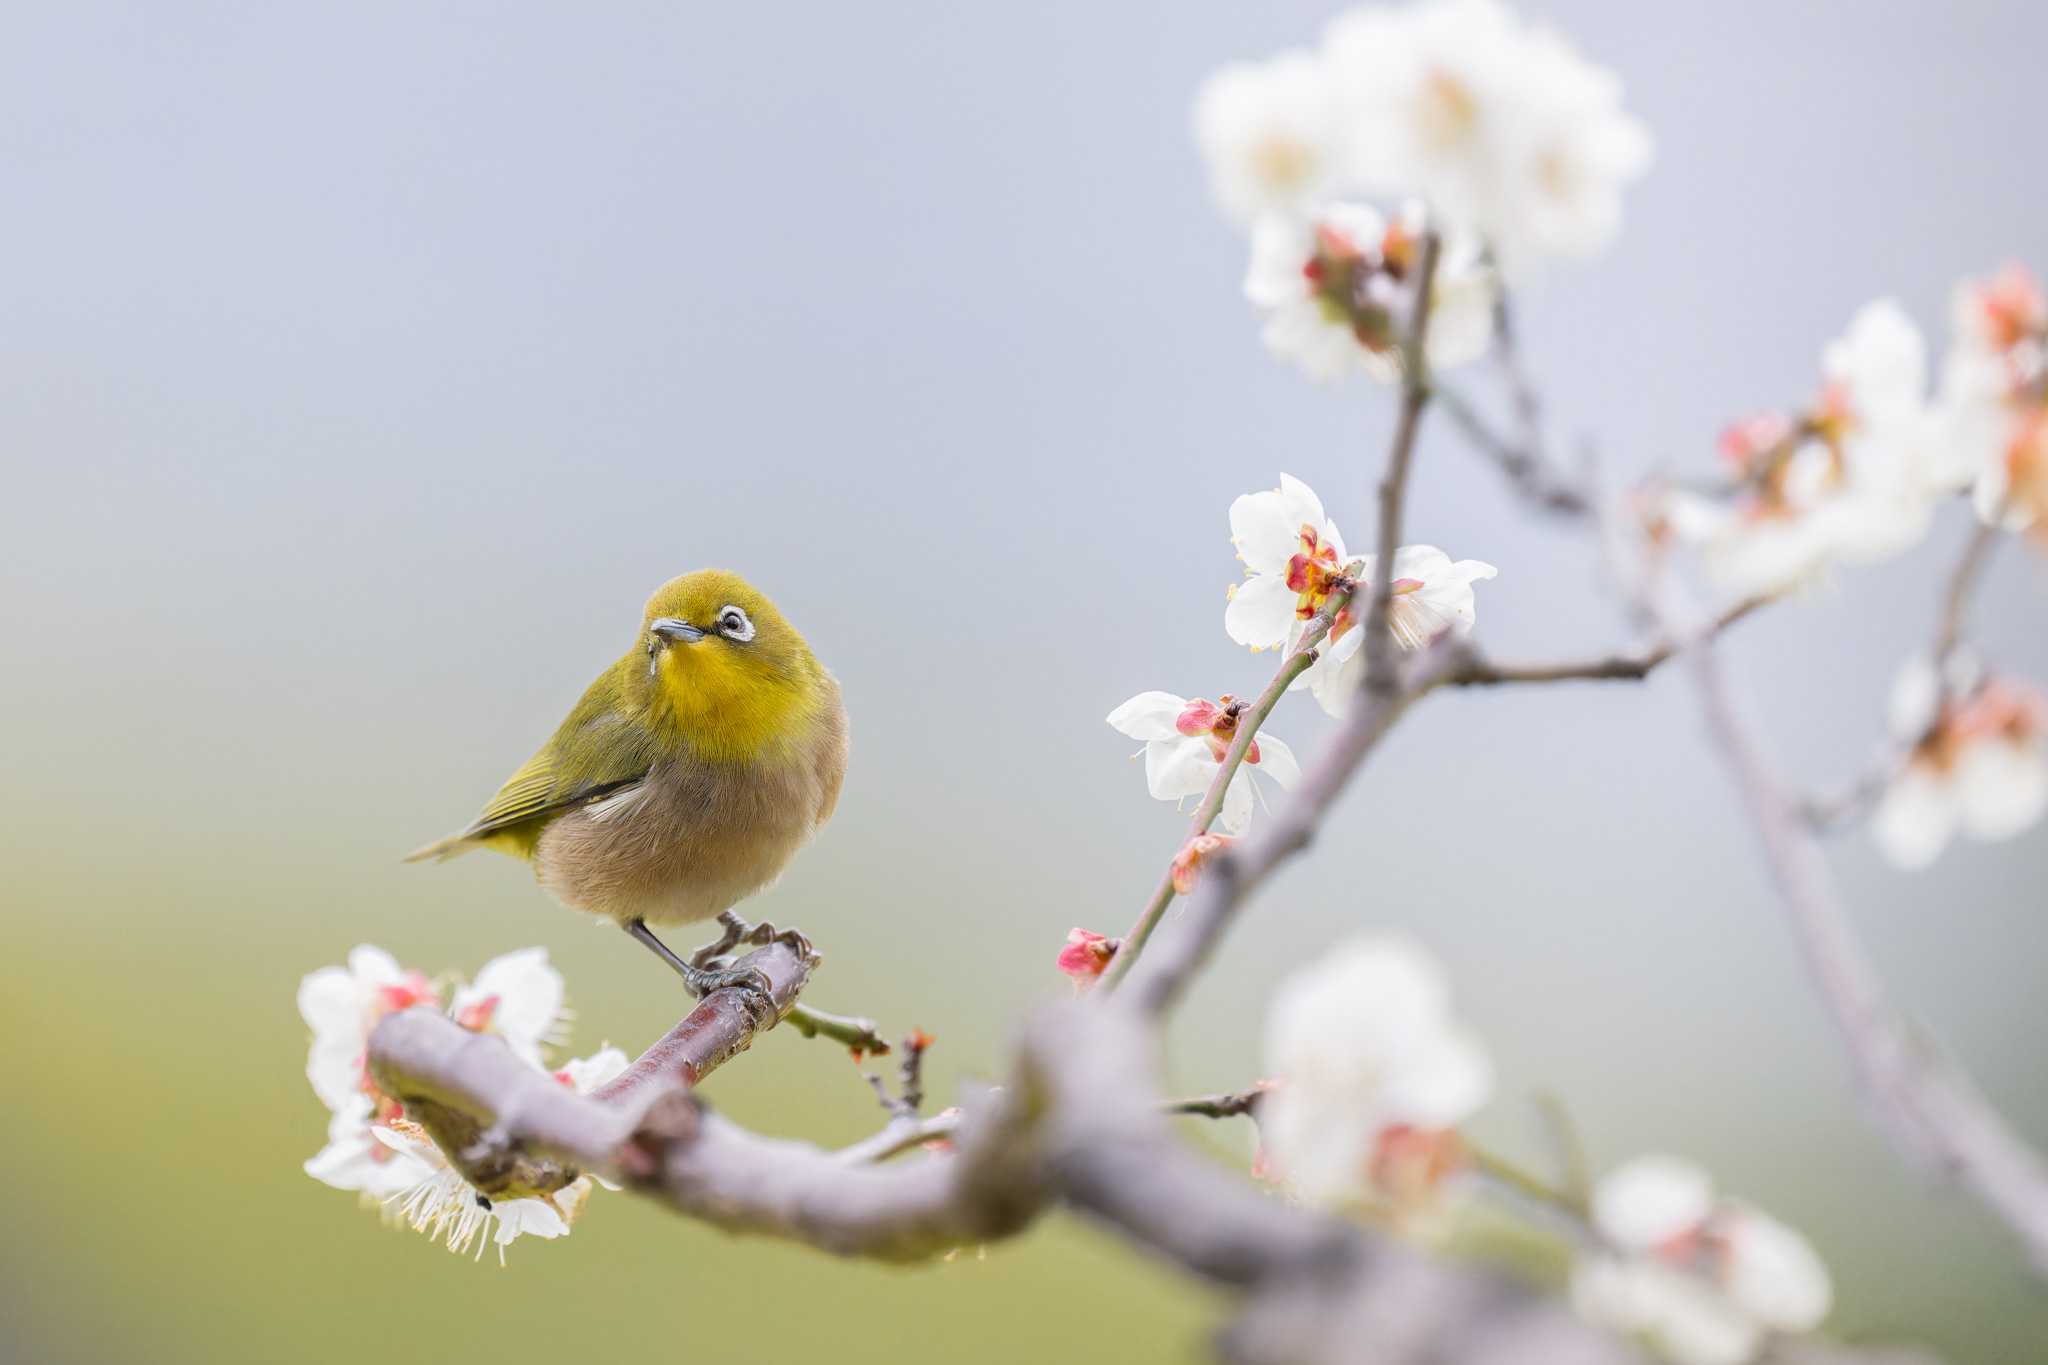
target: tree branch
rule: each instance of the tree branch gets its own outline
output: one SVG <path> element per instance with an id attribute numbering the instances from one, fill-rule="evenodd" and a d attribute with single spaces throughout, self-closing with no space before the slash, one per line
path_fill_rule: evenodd
<path id="1" fill-rule="evenodd" d="M 1518 683 L 1613 680 L 1633 681 L 1643 679 L 1676 654 L 1678 646 L 1668 637 L 1643 650 L 1619 653 L 1600 659 L 1529 664 L 1496 664 L 1469 648 L 1462 663 L 1443 680 L 1447 686 L 1485 686 Z M 1707 634 L 1715 636 L 1777 598 L 1767 594 L 1746 598 L 1728 607 L 1712 621 Z"/>
<path id="2" fill-rule="evenodd" d="M 1712 645 L 1702 638 L 1688 648 L 1708 723 L 1754 822 L 1769 870 L 1821 998 L 1840 1032 L 1867 1103 L 1906 1153 L 1930 1159 L 1937 1169 L 1969 1190 L 2019 1238 L 2038 1272 L 2048 1275 L 2048 1173 L 2041 1156 L 2014 1133 L 1962 1071 L 1915 1038 L 1898 1017 L 1876 968 L 1839 899 L 1824 854 L 1796 804 L 1772 772 L 1759 740 L 1740 714 Z"/>

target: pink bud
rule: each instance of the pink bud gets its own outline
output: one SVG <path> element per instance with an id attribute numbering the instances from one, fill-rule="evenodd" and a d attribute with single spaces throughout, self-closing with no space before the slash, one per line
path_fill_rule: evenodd
<path id="1" fill-rule="evenodd" d="M 1058 969 L 1082 985 L 1102 975 L 1117 950 L 1120 941 L 1075 926 L 1071 931 L 1057 959 Z"/>

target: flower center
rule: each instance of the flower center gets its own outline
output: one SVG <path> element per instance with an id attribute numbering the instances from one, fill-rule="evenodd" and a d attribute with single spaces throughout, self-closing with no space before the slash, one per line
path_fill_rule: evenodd
<path id="1" fill-rule="evenodd" d="M 496 994 L 479 999 L 464 1007 L 456 1016 L 456 1022 L 466 1029 L 476 1032 L 487 1031 L 501 999 Z"/>
<path id="2" fill-rule="evenodd" d="M 1320 610 L 1343 577 L 1335 547 L 1321 542 L 1317 528 L 1304 523 L 1300 528 L 1297 551 L 1289 560 L 1286 577 L 1286 585 L 1297 594 L 1296 618 L 1307 621 Z"/>
<path id="3" fill-rule="evenodd" d="M 1314 172 L 1316 161 L 1314 150 L 1301 139 L 1284 132 L 1274 132 L 1262 139 L 1252 151 L 1251 162 L 1257 177 L 1273 190 L 1284 193 L 1298 190 L 1308 182 Z"/>
<path id="4" fill-rule="evenodd" d="M 1437 150 L 1450 150 L 1468 137 L 1476 125 L 1479 112 L 1478 102 L 1470 87 L 1455 74 L 1441 67 L 1434 67 L 1425 76 L 1421 92 L 1421 116 L 1419 123 L 1425 143 Z"/>
<path id="5" fill-rule="evenodd" d="M 1205 738 L 1213 759 L 1219 762 L 1224 758 L 1233 740 L 1246 704 L 1229 694 L 1222 694 L 1216 704 L 1200 698 L 1193 699 L 1176 719 L 1176 729 L 1184 736 Z M 1254 739 L 1246 752 L 1245 762 L 1256 765 L 1259 761 L 1259 747 Z"/>

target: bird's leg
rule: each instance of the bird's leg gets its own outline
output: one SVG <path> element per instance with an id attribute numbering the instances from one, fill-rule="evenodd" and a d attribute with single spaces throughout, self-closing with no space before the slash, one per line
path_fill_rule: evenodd
<path id="1" fill-rule="evenodd" d="M 815 965 L 823 959 L 806 935 L 794 928 L 778 930 L 769 920 L 751 924 L 729 908 L 718 916 L 724 932 L 718 943 L 701 950 L 715 956 L 743 942 L 758 946 L 779 942 L 787 946 L 808 963 Z"/>
<path id="2" fill-rule="evenodd" d="M 759 998 L 766 1007 L 766 1013 L 770 1018 L 776 1013 L 772 997 L 772 982 L 759 968 L 731 966 L 716 970 L 682 958 L 656 937 L 643 920 L 637 918 L 624 923 L 623 928 L 681 976 L 690 993 L 701 998 L 717 990 L 737 987 Z"/>

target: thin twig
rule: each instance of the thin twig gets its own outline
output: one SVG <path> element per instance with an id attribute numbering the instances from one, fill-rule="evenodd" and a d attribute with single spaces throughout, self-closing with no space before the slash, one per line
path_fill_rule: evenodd
<path id="1" fill-rule="evenodd" d="M 1247 756 L 1260 728 L 1294 681 L 1317 660 L 1319 646 L 1339 613 L 1348 607 L 1356 585 L 1342 581 L 1334 587 L 1323 607 L 1313 616 L 1265 689 L 1239 716 L 1233 739 L 1192 818 L 1188 838 L 1205 835 L 1221 810 L 1229 786 Z M 1095 989 L 1104 994 L 1115 990 L 1135 965 L 1177 894 L 1170 865 L 1131 929 L 1123 936 Z"/>
<path id="2" fill-rule="evenodd" d="M 1636 681 L 1644 678 L 1676 654 L 1677 645 L 1668 637 L 1643 650 L 1619 653 L 1599 659 L 1530 664 L 1505 664 L 1489 661 L 1474 650 L 1468 650 L 1464 662 L 1444 682 L 1450 686 L 1485 686 L 1518 683 L 1609 680 Z M 1742 599 L 1719 614 L 1710 625 L 1709 634 L 1717 635 L 1776 599 L 1776 595 L 1764 594 Z"/>
<path id="3" fill-rule="evenodd" d="M 1949 578 L 1938 617 L 1930 659 L 1939 677 L 1945 678 L 1948 664 L 1965 634 L 1969 604 L 1975 587 L 1998 544 L 2004 537 L 1996 525 L 1981 522 L 1975 529 Z"/>
<path id="4" fill-rule="evenodd" d="M 1361 647 L 1364 661 L 1363 691 L 1383 699 L 1390 698 L 1397 688 L 1394 663 L 1398 648 L 1391 629 L 1395 560 L 1401 543 L 1408 478 L 1416 449 L 1421 419 L 1431 396 L 1427 344 L 1434 281 L 1441 254 L 1441 235 L 1432 227 L 1424 233 L 1410 325 L 1402 342 L 1402 388 L 1396 427 L 1378 490 L 1378 519 L 1373 581 L 1364 623 L 1365 633 Z"/>
<path id="5" fill-rule="evenodd" d="M 888 1055 L 892 1047 L 880 1033 L 877 1022 L 866 1017 L 837 1015 L 797 1003 L 784 1018 L 795 1031 L 805 1038 L 824 1037 L 845 1046 L 859 1057 Z"/>

